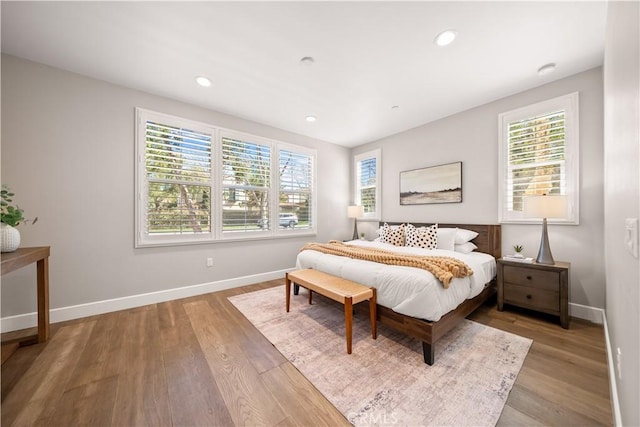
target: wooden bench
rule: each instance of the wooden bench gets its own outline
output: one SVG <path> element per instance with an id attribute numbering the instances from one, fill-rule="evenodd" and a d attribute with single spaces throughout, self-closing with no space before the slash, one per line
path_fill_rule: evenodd
<path id="1" fill-rule="evenodd" d="M 313 292 L 320 294 L 344 305 L 345 319 L 345 325 L 347 349 L 348 354 L 352 354 L 352 335 L 353 313 L 353 305 L 363 301 L 368 300 L 370 309 L 370 321 L 373 340 L 377 338 L 376 319 L 376 289 L 372 287 L 370 288 L 360 284 L 341 278 L 336 277 L 313 269 L 304 269 L 290 272 L 286 274 L 285 282 L 286 292 L 286 311 L 289 312 L 290 304 L 291 283 L 304 287 L 309 291 L 308 302 L 312 304 L 312 296 Z"/>

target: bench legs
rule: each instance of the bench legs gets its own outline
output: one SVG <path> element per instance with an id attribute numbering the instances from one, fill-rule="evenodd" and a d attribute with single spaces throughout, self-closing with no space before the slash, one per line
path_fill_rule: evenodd
<path id="1" fill-rule="evenodd" d="M 345 329 L 347 349 L 348 354 L 352 354 L 352 338 L 353 316 L 353 308 L 352 297 L 345 297 L 344 307 L 345 315 Z M 377 339 L 376 312 L 376 288 L 371 288 L 373 292 L 372 298 L 369 300 L 371 333 L 373 339 Z"/>
<path id="2" fill-rule="evenodd" d="M 345 328 L 347 349 L 347 353 L 350 354 L 352 353 L 352 336 L 353 314 L 353 310 L 352 297 L 345 297 L 344 309 L 345 313 Z"/>
<path id="3" fill-rule="evenodd" d="M 287 273 L 285 276 L 285 281 L 286 303 L 286 312 L 290 312 L 290 302 L 291 286 L 292 282 Z M 298 295 L 299 291 L 299 285 L 295 283 L 293 283 L 294 287 L 294 295 Z M 312 292 L 313 291 L 309 290 L 308 300 L 309 304 L 312 304 Z"/>
<path id="4" fill-rule="evenodd" d="M 352 340 L 353 318 L 353 300 L 350 296 L 345 298 L 344 302 L 345 324 L 345 330 L 347 350 L 348 355 L 352 353 Z M 377 297 L 376 289 L 372 287 L 372 296 L 369 300 L 370 321 L 372 336 L 373 339 L 377 339 L 377 325 L 376 323 L 377 315 L 376 311 Z M 286 305 L 286 312 L 290 311 L 291 286 L 292 282 L 287 273 L 285 279 Z M 308 303 L 312 305 L 312 291 L 308 288 Z M 298 295 L 299 287 L 300 285 L 293 283 L 294 287 L 294 295 Z M 426 360 L 426 353 L 425 351 L 425 362 Z"/>
<path id="5" fill-rule="evenodd" d="M 288 276 L 288 273 L 286 273 L 285 277 L 285 281 L 286 301 L 286 312 L 290 312 L 290 295 L 291 281 Z"/>
<path id="6" fill-rule="evenodd" d="M 369 301 L 370 322 L 372 335 L 372 339 L 377 339 L 377 322 L 376 324 L 377 316 L 376 310 L 377 304 L 377 293 L 376 288 L 372 287 L 372 297 Z"/>

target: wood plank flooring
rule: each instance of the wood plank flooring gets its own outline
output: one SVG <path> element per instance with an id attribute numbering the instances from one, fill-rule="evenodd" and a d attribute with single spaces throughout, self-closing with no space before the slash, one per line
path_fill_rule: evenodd
<path id="1" fill-rule="evenodd" d="M 21 425 L 208 426 L 259 425 L 278 426 L 301 425 L 339 426 L 350 424 L 227 300 L 228 296 L 284 284 L 282 279 L 225 291 L 56 324 L 51 326 L 52 338 L 46 343 L 19 348 L 1 366 L 1 422 L 2 426 Z M 515 309 L 498 313 L 494 304 L 481 307 L 470 319 L 532 339 L 534 343 L 512 390 L 498 425 L 612 425 L 603 330 L 601 326 L 574 319 L 568 332 L 552 320 Z"/>

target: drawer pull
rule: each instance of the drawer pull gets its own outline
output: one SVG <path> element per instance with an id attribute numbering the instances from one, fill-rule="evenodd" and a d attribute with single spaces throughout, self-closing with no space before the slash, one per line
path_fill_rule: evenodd
<path id="1" fill-rule="evenodd" d="M 526 275 L 527 280 L 532 280 L 532 276 L 528 275 L 527 277 Z"/>
<path id="2" fill-rule="evenodd" d="M 527 293 L 526 298 L 530 300 L 531 298 L 532 300 L 532 295 L 528 294 Z"/>

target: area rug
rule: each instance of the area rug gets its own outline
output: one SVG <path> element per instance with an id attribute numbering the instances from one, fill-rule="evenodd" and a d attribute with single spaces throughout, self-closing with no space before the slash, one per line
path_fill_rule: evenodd
<path id="1" fill-rule="evenodd" d="M 353 350 L 351 356 L 346 353 L 343 306 L 315 295 L 313 304 L 308 306 L 306 290 L 301 287 L 300 295 L 291 297 L 291 312 L 285 313 L 285 291 L 283 286 L 230 297 L 229 299 L 274 346 L 354 425 L 466 426 L 493 426 L 497 422 L 531 344 L 531 340 L 483 325 L 466 319 L 438 342 L 435 351 L 435 364 L 431 367 L 423 362 L 421 342 L 378 324 L 378 340 L 372 340 L 368 316 L 355 315 L 353 326 Z"/>

